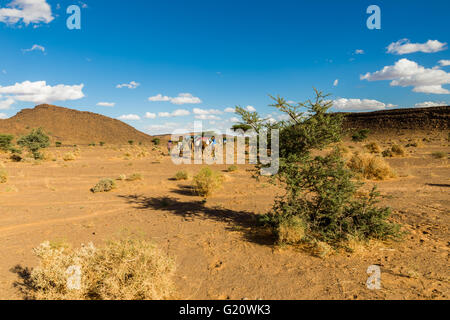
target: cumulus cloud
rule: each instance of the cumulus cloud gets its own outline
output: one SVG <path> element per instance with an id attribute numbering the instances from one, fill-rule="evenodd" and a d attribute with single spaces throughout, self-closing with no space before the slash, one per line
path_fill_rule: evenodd
<path id="1" fill-rule="evenodd" d="M 412 86 L 414 92 L 430 93 L 435 94 L 449 94 L 450 91 L 442 87 L 441 85 L 450 84 L 450 74 L 442 70 L 434 68 L 430 69 L 419 65 L 415 62 L 407 59 L 401 59 L 391 66 L 386 66 L 381 70 L 371 73 L 359 76 L 361 80 L 375 81 L 386 80 L 392 80 L 390 84 L 392 86 L 399 86 L 403 87 Z"/>
<path id="2" fill-rule="evenodd" d="M 450 66 L 450 60 L 440 60 L 439 63 L 441 66 Z"/>
<path id="3" fill-rule="evenodd" d="M 113 102 L 101 102 L 97 103 L 97 106 L 110 107 L 114 107 L 115 105 L 115 103 Z"/>
<path id="4" fill-rule="evenodd" d="M 418 108 L 434 107 L 439 106 L 446 106 L 449 104 L 445 102 L 439 102 L 427 101 L 425 102 L 418 103 L 413 107 Z"/>
<path id="5" fill-rule="evenodd" d="M 46 0 L 14 0 L 8 4 L 6 8 L 0 8 L 0 22 L 8 24 L 15 24 L 21 21 L 27 25 L 31 23 L 33 24 L 44 23 L 50 23 L 54 18 L 52 15 L 51 7 Z"/>
<path id="6" fill-rule="evenodd" d="M 126 115 L 122 115 L 117 118 L 121 120 L 126 120 L 135 121 L 140 120 L 140 117 L 138 115 L 132 114 L 128 114 Z"/>
<path id="7" fill-rule="evenodd" d="M 8 98 L 4 100 L 0 100 L 0 110 L 3 110 L 10 109 L 10 108 L 15 102 L 15 100 L 11 98 Z"/>
<path id="8" fill-rule="evenodd" d="M 4 113 L 0 113 L 0 119 L 6 119 L 9 117 Z"/>
<path id="9" fill-rule="evenodd" d="M 156 118 L 156 114 L 155 113 L 147 112 L 146 111 L 145 118 L 150 119 L 154 119 Z"/>
<path id="10" fill-rule="evenodd" d="M 215 109 L 211 109 L 207 110 L 198 108 L 194 108 L 193 111 L 194 114 L 199 115 L 203 115 L 218 114 L 222 114 L 222 111 Z"/>
<path id="11" fill-rule="evenodd" d="M 228 107 L 230 108 L 226 108 L 224 111 L 224 112 L 229 113 L 234 113 L 235 112 L 235 108 Z"/>
<path id="12" fill-rule="evenodd" d="M 131 83 L 119 84 L 115 87 L 118 88 L 123 88 L 136 89 L 139 85 L 140 87 L 140 83 L 133 81 L 129 82 Z"/>
<path id="13" fill-rule="evenodd" d="M 339 82 L 339 79 L 336 79 L 333 84 L 333 86 L 336 86 L 334 87 L 338 86 Z"/>
<path id="14" fill-rule="evenodd" d="M 195 116 L 195 119 L 202 120 L 221 120 L 221 118 L 216 116 L 217 115 L 207 114 L 200 114 Z"/>
<path id="15" fill-rule="evenodd" d="M 45 53 L 46 50 L 45 47 L 44 47 L 40 45 L 34 44 L 31 48 L 27 49 L 22 49 L 22 52 L 27 52 L 36 51 L 40 51 L 44 53 Z"/>
<path id="16" fill-rule="evenodd" d="M 333 107 L 340 111 L 358 111 L 379 110 L 383 110 L 387 108 L 391 108 L 396 107 L 396 105 L 390 104 L 386 104 L 382 102 L 376 100 L 366 99 L 351 99 L 341 98 L 333 101 Z"/>
<path id="17" fill-rule="evenodd" d="M 240 121 L 239 118 L 235 117 L 232 117 L 232 119 L 231 117 L 229 121 L 234 122 L 239 122 Z"/>
<path id="18" fill-rule="evenodd" d="M 442 51 L 446 49 L 447 43 L 442 43 L 437 40 L 429 40 L 424 43 L 412 43 L 407 39 L 403 39 L 396 42 L 390 44 L 387 48 L 387 52 L 400 55 L 405 54 L 416 53 L 414 52 L 432 53 Z"/>
<path id="19" fill-rule="evenodd" d="M 188 93 L 181 93 L 176 97 L 163 96 L 162 94 L 159 94 L 155 96 L 149 97 L 148 100 L 152 102 L 170 102 L 173 104 L 179 105 L 186 104 L 197 104 L 202 103 L 201 99 L 197 97 L 194 97 L 192 94 Z"/>
<path id="20" fill-rule="evenodd" d="M 174 111 L 170 113 L 171 112 L 159 112 L 158 115 L 160 117 L 175 117 L 191 115 L 189 114 L 191 113 L 187 110 L 183 109 L 178 109 Z"/>
<path id="21" fill-rule="evenodd" d="M 249 107 L 248 105 L 245 109 L 250 112 L 255 112 L 256 110 L 254 107 L 249 105 Z"/>
<path id="22" fill-rule="evenodd" d="M 56 101 L 78 100 L 84 97 L 82 90 L 85 84 L 75 85 L 67 85 L 61 84 L 54 86 L 47 85 L 46 81 L 37 81 L 33 82 L 25 81 L 24 82 L 9 86 L 4 87 L 0 86 L 0 94 L 10 95 L 14 100 L 38 103 L 50 103 Z"/>

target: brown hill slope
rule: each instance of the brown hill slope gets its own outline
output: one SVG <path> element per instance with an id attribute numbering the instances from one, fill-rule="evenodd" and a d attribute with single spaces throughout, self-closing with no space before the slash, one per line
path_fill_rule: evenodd
<path id="1" fill-rule="evenodd" d="M 44 104 L 37 106 L 33 109 L 24 109 L 9 119 L 0 120 L 0 133 L 12 134 L 18 136 L 27 133 L 33 128 L 42 127 L 52 137 L 54 141 L 60 141 L 64 144 L 88 144 L 93 142 L 98 143 L 101 141 L 111 144 L 120 144 L 127 143 L 130 139 L 136 142 L 150 143 L 151 137 L 118 120 L 101 115 L 89 112 L 84 112 L 56 106 Z"/>
<path id="2" fill-rule="evenodd" d="M 371 112 L 345 113 L 344 127 L 348 129 L 358 128 L 356 129 L 367 128 L 374 132 L 385 131 L 389 131 L 402 129 L 411 130 L 448 130 L 450 127 L 450 106 L 443 106 L 441 107 L 418 108 L 400 109 L 386 110 Z"/>

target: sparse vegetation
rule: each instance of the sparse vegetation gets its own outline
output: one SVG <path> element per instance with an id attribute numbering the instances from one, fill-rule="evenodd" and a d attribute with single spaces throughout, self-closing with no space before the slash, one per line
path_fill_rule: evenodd
<path id="1" fill-rule="evenodd" d="M 4 134 L 0 134 L 0 151 L 2 151 L 7 152 L 11 150 L 12 146 L 12 142 L 14 138 L 14 136 L 12 135 Z"/>
<path id="2" fill-rule="evenodd" d="M 350 169 L 362 178 L 366 179 L 375 180 L 386 180 L 384 179 L 395 177 L 395 174 L 391 167 L 381 158 L 373 155 L 367 154 L 359 154 L 357 153 L 351 157 L 347 164 Z"/>
<path id="3" fill-rule="evenodd" d="M 402 146 L 398 145 L 393 145 L 391 149 L 392 153 L 397 156 L 401 156 L 402 157 L 406 155 L 406 151 L 405 150 Z"/>
<path id="4" fill-rule="evenodd" d="M 438 152 L 434 152 L 432 153 L 432 157 L 436 159 L 442 159 L 446 157 L 447 155 L 448 154 L 444 152 L 440 152 L 440 151 Z"/>
<path id="5" fill-rule="evenodd" d="M 92 189 L 91 187 L 91 192 L 95 193 L 104 192 L 108 192 L 116 188 L 116 184 L 114 180 L 107 178 L 105 179 L 101 179 Z"/>
<path id="6" fill-rule="evenodd" d="M 129 181 L 135 181 L 142 180 L 142 174 L 138 173 L 134 173 L 129 176 L 128 176 L 126 180 Z"/>
<path id="7" fill-rule="evenodd" d="M 39 265 L 32 270 L 26 294 L 28 298 L 40 300 L 157 300 L 168 299 L 173 295 L 174 289 L 172 278 L 175 269 L 173 260 L 154 245 L 146 240 L 129 238 L 124 240 L 110 241 L 103 247 L 97 248 L 91 243 L 78 249 L 73 249 L 65 245 L 56 245 L 45 242 L 33 250 L 34 255 L 39 258 Z M 79 279 L 75 273 L 77 267 L 80 272 Z"/>
<path id="8" fill-rule="evenodd" d="M 55 145 L 57 148 L 62 146 L 62 142 L 58 141 L 57 142 L 56 140 Z"/>
<path id="9" fill-rule="evenodd" d="M 105 142 L 101 141 L 100 140 L 99 144 L 102 148 L 105 144 Z"/>
<path id="10" fill-rule="evenodd" d="M 76 157 L 72 152 L 67 152 L 69 153 L 65 153 L 63 157 L 63 160 L 67 162 L 68 161 L 73 161 L 77 158 Z"/>
<path id="11" fill-rule="evenodd" d="M 152 141 L 152 142 L 155 146 L 160 145 L 161 141 L 159 138 L 154 138 Z"/>
<path id="12" fill-rule="evenodd" d="M 48 135 L 45 134 L 42 128 L 37 128 L 39 129 L 34 129 L 27 135 L 21 137 L 17 142 L 18 145 L 27 148 L 32 154 L 35 160 L 43 159 L 43 155 L 39 151 L 40 149 L 48 147 L 50 144 Z"/>
<path id="13" fill-rule="evenodd" d="M 179 171 L 175 174 L 174 179 L 175 180 L 179 181 L 182 180 L 188 180 L 189 178 L 189 176 L 187 172 L 185 171 Z"/>
<path id="14" fill-rule="evenodd" d="M 0 169 L 0 183 L 6 183 L 8 179 L 8 175 L 6 171 L 7 170 L 5 170 L 1 168 Z"/>
<path id="15" fill-rule="evenodd" d="M 352 141 L 357 142 L 361 142 L 367 139 L 370 132 L 370 130 L 368 129 L 362 129 L 356 132 L 352 135 Z"/>
<path id="16" fill-rule="evenodd" d="M 128 140 L 128 144 L 131 145 L 135 144 L 134 143 L 134 141 L 132 140 Z"/>
<path id="17" fill-rule="evenodd" d="M 227 172 L 234 172 L 238 170 L 238 166 L 234 165 L 232 165 L 227 168 Z"/>
<path id="18" fill-rule="evenodd" d="M 223 182 L 223 177 L 217 172 L 208 167 L 203 167 L 198 174 L 193 177 L 193 187 L 196 193 L 200 196 L 207 197 L 211 195 L 215 191 L 221 187 Z"/>

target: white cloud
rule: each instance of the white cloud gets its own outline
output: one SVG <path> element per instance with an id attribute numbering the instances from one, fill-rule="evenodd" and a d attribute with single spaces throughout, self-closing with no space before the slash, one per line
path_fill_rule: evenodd
<path id="1" fill-rule="evenodd" d="M 52 14 L 50 5 L 48 4 L 46 0 L 14 0 L 8 4 L 6 8 L 0 8 L 0 22 L 10 24 L 14 24 L 20 22 L 21 20 L 27 25 L 31 23 L 35 24 L 42 23 L 50 23 L 54 18 Z"/>
<path id="2" fill-rule="evenodd" d="M 239 122 L 240 121 L 239 118 L 235 117 L 230 118 L 230 121 L 233 122 Z"/>
<path id="3" fill-rule="evenodd" d="M 38 103 L 50 103 L 56 101 L 78 100 L 84 97 L 82 90 L 85 84 L 75 85 L 67 85 L 61 84 L 54 86 L 47 85 L 46 81 L 37 81 L 33 82 L 25 81 L 24 82 L 9 86 L 4 87 L 0 86 L 0 94 L 4 94 L 11 95 L 14 100 Z"/>
<path id="4" fill-rule="evenodd" d="M 401 59 L 392 66 L 385 66 L 382 70 L 360 76 L 361 80 L 375 81 L 386 80 L 392 80 L 390 84 L 392 86 L 399 86 L 403 87 L 412 86 L 414 92 L 430 93 L 437 94 L 449 94 L 450 91 L 441 86 L 445 84 L 450 84 L 450 74 L 442 70 L 434 68 L 431 70 L 419 65 L 415 62 L 407 59 Z"/>
<path id="5" fill-rule="evenodd" d="M 438 102 L 426 101 L 428 102 L 423 102 L 415 104 L 414 108 L 422 108 L 431 107 L 442 106 L 446 106 L 449 104 L 445 102 Z"/>
<path id="6" fill-rule="evenodd" d="M 418 43 L 412 43 L 407 39 L 403 39 L 396 42 L 390 44 L 387 48 L 387 52 L 390 53 L 402 55 L 403 54 L 408 54 L 417 52 L 430 53 L 438 52 L 446 49 L 447 43 L 442 43 L 437 40 L 429 40 L 425 43 L 422 44 Z"/>
<path id="7" fill-rule="evenodd" d="M 228 107 L 230 108 L 226 108 L 224 111 L 224 112 L 229 113 L 234 113 L 235 112 L 235 108 Z"/>
<path id="8" fill-rule="evenodd" d="M 6 119 L 9 117 L 4 113 L 0 113 L 0 119 Z"/>
<path id="9" fill-rule="evenodd" d="M 196 114 L 195 119 L 202 120 L 221 120 L 221 118 L 211 114 L 199 114 L 201 115 L 197 115 Z"/>
<path id="10" fill-rule="evenodd" d="M 172 97 L 164 96 L 161 94 L 159 94 L 155 96 L 149 97 L 148 100 L 152 102 L 170 102 L 173 104 L 179 105 L 186 104 L 197 104 L 202 103 L 201 99 L 197 97 L 194 97 L 192 94 L 188 93 L 181 93 L 176 97 Z"/>
<path id="11" fill-rule="evenodd" d="M 338 86 L 339 82 L 339 79 L 336 79 L 333 84 L 333 86 L 336 86 L 334 87 Z"/>
<path id="12" fill-rule="evenodd" d="M 333 101 L 333 107 L 340 111 L 358 111 L 379 110 L 383 110 L 387 108 L 391 108 L 396 107 L 396 105 L 390 104 L 386 104 L 382 102 L 376 100 L 364 99 L 351 99 L 341 98 Z"/>
<path id="13" fill-rule="evenodd" d="M 123 88 L 136 89 L 139 85 L 140 87 L 140 83 L 133 81 L 129 82 L 131 83 L 119 84 L 115 87 L 118 88 Z"/>
<path id="14" fill-rule="evenodd" d="M 0 100 L 0 110 L 3 110 L 10 109 L 11 105 L 15 103 L 14 99 L 10 98 L 5 99 L 7 100 Z"/>
<path id="15" fill-rule="evenodd" d="M 127 115 L 122 115 L 118 117 L 118 119 L 123 120 L 128 120 L 135 121 L 140 120 L 140 117 L 137 115 L 133 114 L 129 114 Z"/>
<path id="16" fill-rule="evenodd" d="M 245 109 L 250 112 L 255 112 L 256 110 L 254 107 L 249 105 L 249 107 L 248 105 Z"/>
<path id="17" fill-rule="evenodd" d="M 198 108 L 194 108 L 193 111 L 194 114 L 199 115 L 219 114 L 222 114 L 222 111 L 215 109 L 211 109 L 207 110 Z"/>
<path id="18" fill-rule="evenodd" d="M 147 112 L 146 111 L 145 118 L 150 119 L 154 119 L 156 118 L 156 114 L 155 113 Z"/>
<path id="19" fill-rule="evenodd" d="M 46 48 L 40 45 L 34 44 L 31 48 L 27 49 L 23 49 L 21 50 L 25 53 L 26 52 L 36 51 L 40 51 L 44 53 L 45 53 Z"/>
<path id="20" fill-rule="evenodd" d="M 355 54 L 364 54 L 365 53 L 364 50 L 360 49 L 356 49 L 355 52 Z"/>
<path id="21" fill-rule="evenodd" d="M 97 106 L 110 107 L 114 107 L 115 105 L 115 103 L 113 102 L 101 102 L 97 103 Z"/>
<path id="22" fill-rule="evenodd" d="M 179 109 L 172 112 L 173 113 L 165 112 L 159 112 L 158 115 L 160 117 L 172 117 L 185 116 L 190 115 L 190 112 L 187 110 L 183 109 Z"/>
<path id="23" fill-rule="evenodd" d="M 450 60 L 440 60 L 439 63 L 441 66 L 450 66 Z"/>

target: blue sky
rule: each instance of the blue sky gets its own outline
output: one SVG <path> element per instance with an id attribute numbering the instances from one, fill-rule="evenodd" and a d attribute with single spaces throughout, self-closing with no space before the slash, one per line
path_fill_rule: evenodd
<path id="1" fill-rule="evenodd" d="M 194 0 L 122 1 L 0 0 L 0 118 L 11 117 L 20 110 L 45 102 L 76 109 L 90 111 L 121 119 L 147 133 L 170 133 L 173 129 L 187 127 L 195 120 L 203 120 L 205 127 L 223 129 L 232 126 L 234 114 L 224 110 L 240 105 L 277 119 L 280 115 L 268 106 L 271 102 L 268 95 L 280 95 L 291 101 L 303 101 L 313 96 L 313 86 L 332 95 L 336 111 L 361 111 L 434 105 L 450 102 L 450 63 L 448 14 L 450 2 L 442 0 L 416 1 L 372 1 L 356 0 L 338 1 Z M 377 4 L 381 10 L 381 30 L 369 30 L 366 25 L 368 5 Z M 68 30 L 66 8 L 74 4 L 81 8 L 81 30 Z"/>

